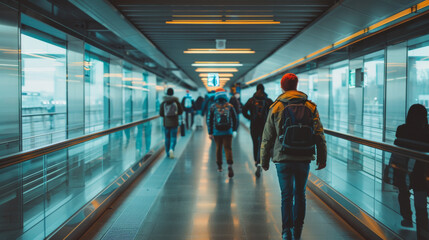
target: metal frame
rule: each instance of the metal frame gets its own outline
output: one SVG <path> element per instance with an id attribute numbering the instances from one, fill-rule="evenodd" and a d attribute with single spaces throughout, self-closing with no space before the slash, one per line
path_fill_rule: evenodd
<path id="1" fill-rule="evenodd" d="M 79 137 L 72 139 L 67 140 L 40 148 L 19 153 L 6 156 L 0 159 L 0 169 L 10 166 L 44 155 L 79 144 L 85 142 L 119 131 L 136 126 L 149 121 L 159 118 L 161 116 L 157 115 L 145 119 L 126 124 L 121 126 L 98 132 Z"/>

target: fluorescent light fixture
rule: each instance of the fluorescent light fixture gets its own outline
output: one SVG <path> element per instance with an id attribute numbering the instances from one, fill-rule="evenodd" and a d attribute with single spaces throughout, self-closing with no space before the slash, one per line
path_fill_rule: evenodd
<path id="1" fill-rule="evenodd" d="M 279 21 L 269 20 L 174 20 L 170 21 L 167 21 L 164 23 L 169 24 L 211 24 L 230 25 L 257 25 L 276 24 L 280 24 L 280 22 Z"/>
<path id="2" fill-rule="evenodd" d="M 195 17 L 196 18 L 213 17 L 223 17 L 223 15 L 172 15 L 173 18 L 180 18 L 184 17 L 193 18 Z"/>
<path id="3" fill-rule="evenodd" d="M 233 77 L 233 74 L 231 73 L 219 73 L 219 77 Z M 199 77 L 208 77 L 208 73 L 201 73 L 200 72 Z"/>
<path id="4" fill-rule="evenodd" d="M 219 49 L 215 49 L 205 48 L 207 49 L 201 48 L 192 48 L 185 51 L 184 52 L 184 53 L 189 54 L 252 54 L 256 52 L 254 51 L 249 48 L 231 48 Z"/>
<path id="5" fill-rule="evenodd" d="M 204 72 L 208 73 L 219 72 L 225 73 L 226 72 L 237 72 L 239 71 L 235 68 L 198 68 L 194 71 L 199 72 Z"/>
<path id="6" fill-rule="evenodd" d="M 229 78 L 224 78 L 220 77 L 219 80 L 222 81 L 228 81 L 231 79 Z M 206 77 L 200 79 L 203 81 L 207 81 L 209 79 Z"/>
<path id="7" fill-rule="evenodd" d="M 253 18 L 257 17 L 270 18 L 274 17 L 274 15 L 225 15 L 225 17 L 230 18 L 235 18 L 246 17 Z"/>
<path id="8" fill-rule="evenodd" d="M 205 62 L 207 63 L 201 62 L 196 62 L 191 66 L 198 67 L 205 67 L 209 66 L 220 67 L 239 67 L 244 65 L 237 62 Z"/>

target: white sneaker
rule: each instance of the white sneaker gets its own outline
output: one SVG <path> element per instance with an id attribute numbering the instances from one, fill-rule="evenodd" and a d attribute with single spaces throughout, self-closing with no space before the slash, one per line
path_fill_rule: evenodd
<path id="1" fill-rule="evenodd" d="M 169 156 L 172 160 L 174 157 L 174 152 L 171 148 L 169 151 Z"/>

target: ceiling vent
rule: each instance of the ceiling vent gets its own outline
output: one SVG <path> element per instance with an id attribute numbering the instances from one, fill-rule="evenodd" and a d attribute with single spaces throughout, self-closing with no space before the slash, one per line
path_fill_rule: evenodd
<path id="1" fill-rule="evenodd" d="M 216 49 L 225 49 L 226 47 L 226 39 L 216 39 Z"/>

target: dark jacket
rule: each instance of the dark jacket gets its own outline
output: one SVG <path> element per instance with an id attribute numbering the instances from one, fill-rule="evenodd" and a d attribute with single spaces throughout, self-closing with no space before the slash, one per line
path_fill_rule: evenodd
<path id="1" fill-rule="evenodd" d="M 230 98 L 229 103 L 232 104 L 237 114 L 240 114 L 242 111 L 242 105 L 239 99 L 237 99 L 234 95 Z"/>
<path id="2" fill-rule="evenodd" d="M 164 96 L 163 102 L 161 103 L 160 108 L 160 116 L 164 118 L 164 127 L 178 127 L 179 125 L 179 120 L 178 122 L 179 114 L 180 116 L 183 112 L 182 106 L 181 105 L 177 97 L 171 96 Z M 178 109 L 178 115 L 176 116 L 169 117 L 165 117 L 164 112 L 164 107 L 165 103 L 170 102 L 174 102 L 172 101 L 176 102 Z"/>
<path id="3" fill-rule="evenodd" d="M 214 99 L 214 95 L 216 94 L 212 93 L 210 93 L 206 95 L 204 101 L 202 111 L 203 109 L 203 111 L 202 115 L 206 115 L 206 114 L 215 100 Z"/>
<path id="4" fill-rule="evenodd" d="M 403 124 L 398 127 L 396 133 L 396 139 L 394 144 L 401 147 L 408 148 L 413 150 L 425 152 L 429 152 L 429 127 L 428 125 L 420 127 L 412 124 Z M 429 169 L 428 164 L 420 160 L 416 160 L 411 172 L 410 177 L 410 187 L 416 191 L 429 191 L 429 184 L 426 177 L 429 177 Z M 395 156 L 396 162 L 396 167 L 399 167 L 399 169 L 394 169 L 393 175 L 394 180 L 393 184 L 398 187 L 405 183 L 405 175 L 401 174 L 408 171 L 408 165 L 409 159 L 404 157 L 399 156 Z"/>
<path id="5" fill-rule="evenodd" d="M 236 113 L 234 107 L 230 104 L 228 102 L 226 92 L 225 94 L 218 97 L 214 97 L 215 101 L 210 107 L 209 112 L 208 110 L 207 122 L 208 134 L 216 136 L 231 135 L 233 134 L 233 131 L 236 131 L 238 127 L 238 123 Z M 215 127 L 214 118 L 216 107 L 217 104 L 222 105 L 227 104 L 227 108 L 228 107 L 230 112 L 230 116 L 232 124 L 231 128 L 225 131 L 221 131 L 216 129 Z"/>
<path id="6" fill-rule="evenodd" d="M 251 121 L 250 129 L 259 129 L 261 133 L 262 133 L 266 120 L 266 116 L 268 116 L 269 109 L 273 102 L 270 98 L 268 98 L 266 93 L 262 90 L 258 90 L 253 96 L 253 97 L 248 100 L 244 106 L 243 105 L 242 112 L 243 116 Z M 257 112 L 256 105 L 256 101 L 264 101 L 265 103 L 263 116 L 265 116 L 265 118 L 261 119 L 258 117 L 256 110 Z"/>
<path id="7" fill-rule="evenodd" d="M 199 96 L 195 102 L 195 103 L 194 107 L 196 111 L 202 110 L 204 102 L 204 98 L 200 96 Z"/>
<path id="8" fill-rule="evenodd" d="M 278 136 L 283 123 L 282 118 L 285 107 L 283 103 L 293 100 L 302 99 L 307 100 L 307 95 L 301 92 L 294 90 L 290 90 L 279 96 L 275 102 L 271 105 L 263 133 L 261 145 L 261 162 L 262 166 L 268 168 L 271 155 L 270 152 L 273 150 L 272 162 L 310 161 L 315 159 L 315 155 L 299 156 L 287 154 L 281 151 L 282 145 Z M 317 163 L 326 163 L 327 155 L 326 144 L 323 127 L 315 104 L 310 101 L 306 101 L 305 105 L 312 111 L 313 118 L 317 152 Z"/>

